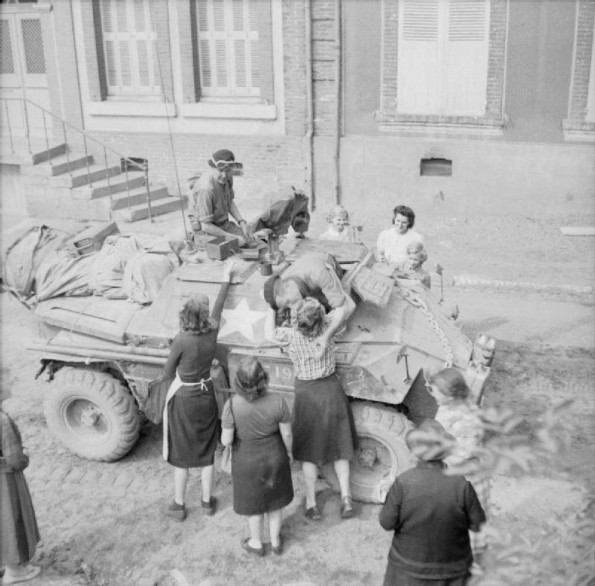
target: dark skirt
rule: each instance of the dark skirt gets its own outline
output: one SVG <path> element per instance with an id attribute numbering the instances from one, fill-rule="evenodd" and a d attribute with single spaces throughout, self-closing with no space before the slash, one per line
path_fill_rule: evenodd
<path id="1" fill-rule="evenodd" d="M 411 576 L 403 571 L 401 568 L 394 564 L 389 560 L 386 571 L 383 586 L 465 586 L 470 578 L 470 574 L 454 578 L 433 580 L 425 578 L 419 578 Z"/>
<path id="2" fill-rule="evenodd" d="M 280 509 L 291 503 L 294 494 L 289 460 L 285 446 L 279 433 L 261 438 L 250 440 L 241 440 L 237 437 L 233 445 L 232 462 L 233 496 L 233 507 L 236 514 L 250 516 L 262 514 Z"/>
<path id="3" fill-rule="evenodd" d="M 295 460 L 309 462 L 319 466 L 339 460 L 351 460 L 357 445 L 357 436 L 351 407 L 336 374 L 324 378 L 306 381 L 295 378 L 295 398 L 292 423 L 293 443 L 293 456 Z"/>
<path id="4" fill-rule="evenodd" d="M 1 564 L 27 564 L 33 557 L 40 537 L 33 506 L 28 488 L 23 472 L 0 473 L 1 523 L 2 534 L 1 559 Z"/>
<path id="5" fill-rule="evenodd" d="M 219 430 L 218 410 L 212 381 L 208 381 L 204 390 L 201 385 L 191 386 L 181 386 L 168 404 L 168 429 L 169 455 L 167 460 L 171 465 L 182 468 L 201 467 L 212 465 L 214 461 L 214 456 L 217 445 Z"/>

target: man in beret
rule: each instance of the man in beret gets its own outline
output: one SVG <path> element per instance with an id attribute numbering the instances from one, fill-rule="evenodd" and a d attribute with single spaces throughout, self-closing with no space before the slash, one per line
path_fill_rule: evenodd
<path id="1" fill-rule="evenodd" d="M 208 161 L 209 168 L 191 187 L 194 200 L 194 216 L 200 223 L 202 231 L 211 236 L 225 236 L 230 234 L 238 237 L 240 246 L 245 246 L 250 239 L 247 228 L 247 223 L 243 218 L 234 200 L 235 196 L 233 188 L 233 175 L 241 174 L 242 164 L 235 161 L 235 156 L 229 149 L 216 150 Z M 235 219 L 236 223 L 230 221 L 230 215 Z"/>
<path id="2" fill-rule="evenodd" d="M 387 531 L 394 531 L 384 582 L 384 586 L 433 585 L 464 586 L 469 579 L 473 558 L 468 531 L 478 532 L 487 519 L 472 484 L 461 475 L 444 475 L 445 465 L 443 461 L 456 441 L 436 420 L 426 420 L 416 429 L 409 432 L 405 439 L 408 448 L 418 459 L 417 466 L 400 474 L 391 487 L 379 516 L 380 525 Z"/>
<path id="3" fill-rule="evenodd" d="M 315 297 L 325 308 L 331 319 L 329 326 L 318 340 L 322 352 L 332 337 L 346 322 L 355 310 L 355 303 L 346 290 L 342 286 L 339 275 L 343 272 L 338 262 L 333 256 L 323 252 L 310 252 L 301 257 L 280 275 L 275 275 L 269 278 L 265 284 L 263 294 L 266 301 L 277 314 L 281 311 L 289 309 L 302 299 L 306 297 Z"/>

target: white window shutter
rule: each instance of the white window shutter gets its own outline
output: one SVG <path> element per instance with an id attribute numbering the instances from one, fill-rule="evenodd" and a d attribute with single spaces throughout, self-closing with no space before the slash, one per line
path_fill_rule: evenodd
<path id="1" fill-rule="evenodd" d="M 443 67 L 444 75 L 444 92 L 443 113 L 450 115 L 469 115 L 480 116 L 485 115 L 489 40 L 489 0 L 449 0 L 447 35 L 445 46 Z"/>
<path id="2" fill-rule="evenodd" d="M 100 0 L 101 10 L 102 30 L 108 91 L 108 96 L 127 97 L 160 95 L 160 88 L 156 50 L 156 34 L 153 28 L 149 0 Z"/>
<path id="3" fill-rule="evenodd" d="M 398 65 L 397 88 L 397 111 L 402 114 L 433 114 L 438 112 L 440 101 L 440 75 L 439 32 L 440 0 L 402 0 L 399 21 Z"/>
<path id="4" fill-rule="evenodd" d="M 256 17 L 252 15 L 257 7 L 254 0 L 200 0 L 197 7 L 199 62 L 201 94 L 206 97 L 244 97 L 259 96 L 258 45 L 258 33 Z"/>

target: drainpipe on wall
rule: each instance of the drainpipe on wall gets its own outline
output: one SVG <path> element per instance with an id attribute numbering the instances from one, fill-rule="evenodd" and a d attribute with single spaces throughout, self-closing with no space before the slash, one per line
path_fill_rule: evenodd
<path id="1" fill-rule="evenodd" d="M 306 161 L 306 174 L 307 194 L 310 196 L 311 208 L 313 212 L 316 206 L 316 202 L 314 188 L 314 156 L 313 152 L 314 118 L 313 89 L 312 41 L 312 0 L 305 0 L 304 6 L 305 14 L 305 49 L 306 71 L 306 132 L 305 139 Z"/>
<path id="2" fill-rule="evenodd" d="M 342 5 L 342 0 L 336 0 L 335 27 L 335 63 L 336 67 L 335 76 L 336 111 L 335 132 L 334 172 L 334 185 L 335 203 L 340 205 L 341 201 L 340 160 L 340 152 L 342 108 Z"/>

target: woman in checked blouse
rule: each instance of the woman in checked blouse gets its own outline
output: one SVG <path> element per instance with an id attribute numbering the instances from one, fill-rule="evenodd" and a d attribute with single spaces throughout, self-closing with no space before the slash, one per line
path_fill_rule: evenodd
<path id="1" fill-rule="evenodd" d="M 350 461 L 353 456 L 357 441 L 354 421 L 349 402 L 342 388 L 335 371 L 335 344 L 333 339 L 324 347 L 318 339 L 329 325 L 329 318 L 319 301 L 308 296 L 295 306 L 295 325 L 291 328 L 278 328 L 277 339 L 281 345 L 286 345 L 294 367 L 295 379 L 295 399 L 292 422 L 293 446 L 293 458 L 301 462 L 306 490 L 306 517 L 312 520 L 320 520 L 322 516 L 315 497 L 315 485 L 318 475 L 318 466 L 332 462 L 339 481 L 341 492 L 341 517 L 345 519 L 352 517 L 354 512 L 349 485 Z"/>

